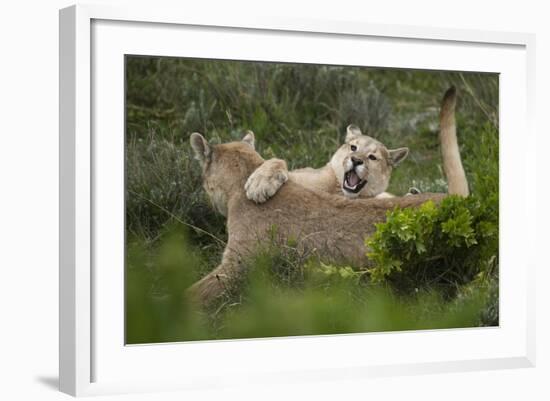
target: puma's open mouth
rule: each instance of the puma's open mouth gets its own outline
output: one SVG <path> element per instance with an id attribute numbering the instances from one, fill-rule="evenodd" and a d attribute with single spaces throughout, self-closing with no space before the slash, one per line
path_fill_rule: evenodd
<path id="1" fill-rule="evenodd" d="M 358 193 L 366 185 L 367 181 L 359 178 L 354 169 L 353 169 L 345 173 L 344 177 L 343 186 L 342 184 L 344 190 L 353 193 Z"/>

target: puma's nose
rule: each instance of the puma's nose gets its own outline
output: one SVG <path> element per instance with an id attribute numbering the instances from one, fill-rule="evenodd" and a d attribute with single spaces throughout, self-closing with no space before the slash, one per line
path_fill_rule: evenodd
<path id="1" fill-rule="evenodd" d="M 362 160 L 352 156 L 351 159 L 354 167 L 360 165 L 364 164 Z"/>

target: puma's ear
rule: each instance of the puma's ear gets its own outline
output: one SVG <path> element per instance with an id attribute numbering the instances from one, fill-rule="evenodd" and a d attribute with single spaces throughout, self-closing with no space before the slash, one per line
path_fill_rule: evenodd
<path id="1" fill-rule="evenodd" d="M 346 130 L 346 136 L 345 141 L 346 143 L 350 141 L 354 138 L 362 135 L 362 133 L 359 127 L 353 124 L 349 124 Z"/>
<path id="2" fill-rule="evenodd" d="M 210 146 L 205 138 L 201 134 L 197 133 L 192 133 L 190 137 L 190 142 L 195 154 L 195 158 L 200 162 L 203 163 L 210 157 L 211 150 Z"/>
<path id="3" fill-rule="evenodd" d="M 390 150 L 388 150 L 390 157 L 390 159 L 392 166 L 395 166 L 401 162 L 408 156 L 409 152 L 409 148 L 405 147 L 396 149 Z"/>
<path id="4" fill-rule="evenodd" d="M 248 130 L 246 134 L 242 140 L 244 142 L 250 146 L 251 146 L 252 149 L 255 149 L 255 138 L 254 133 L 250 130 Z"/>

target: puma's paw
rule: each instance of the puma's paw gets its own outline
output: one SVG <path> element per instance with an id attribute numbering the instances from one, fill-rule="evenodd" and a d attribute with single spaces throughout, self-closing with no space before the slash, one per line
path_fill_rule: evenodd
<path id="1" fill-rule="evenodd" d="M 247 198 L 257 203 L 263 203 L 270 199 L 288 179 L 288 174 L 286 170 L 263 169 L 261 166 L 253 172 L 249 177 L 245 185 L 245 189 Z"/>

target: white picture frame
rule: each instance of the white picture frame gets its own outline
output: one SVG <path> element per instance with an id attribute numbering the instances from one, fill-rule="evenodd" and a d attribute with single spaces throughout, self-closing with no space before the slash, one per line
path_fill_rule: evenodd
<path id="1" fill-rule="evenodd" d="M 200 388 L 350 377 L 362 377 L 535 366 L 534 312 L 534 239 L 536 210 L 527 203 L 527 188 L 534 186 L 535 158 L 514 153 L 510 132 L 525 132 L 522 141 L 535 145 L 535 138 L 532 126 L 534 106 L 534 36 L 529 34 L 441 29 L 423 27 L 375 25 L 364 22 L 301 20 L 289 18 L 245 18 L 241 20 L 205 15 L 189 15 L 183 10 L 164 10 L 154 8 L 114 8 L 106 6 L 79 5 L 60 10 L 60 390 L 73 395 L 87 395 L 126 392 Z M 418 332 L 206 342 L 128 347 L 120 341 L 122 300 L 120 244 L 122 232 L 108 228 L 105 223 L 122 223 L 120 195 L 123 191 L 121 142 L 123 114 L 121 54 L 142 54 L 328 63 L 330 59 L 354 65 L 491 71 L 501 73 L 501 272 L 501 325 L 497 328 L 427 331 Z M 177 35 L 194 35 L 201 45 L 194 47 L 177 46 Z M 215 49 L 213 44 L 220 36 L 243 43 Z M 363 52 L 344 52 L 367 46 L 376 61 L 365 61 Z M 346 353 L 342 349 L 371 349 L 367 359 L 360 352 Z M 380 47 L 401 46 L 399 51 L 386 55 Z M 231 366 L 215 359 L 219 354 L 233 361 Z M 325 350 L 322 360 L 315 357 L 318 346 Z M 115 193 L 112 206 L 102 196 Z M 117 133 L 108 138 L 96 133 L 109 131 Z M 117 244 L 118 248 L 107 249 L 105 243 Z M 391 346 L 397 356 L 383 351 Z M 261 36 L 263 47 L 253 42 Z M 420 56 L 410 58 L 409 50 Z M 512 189 L 509 180 L 519 184 Z M 514 273 L 511 265 L 521 266 Z"/>

